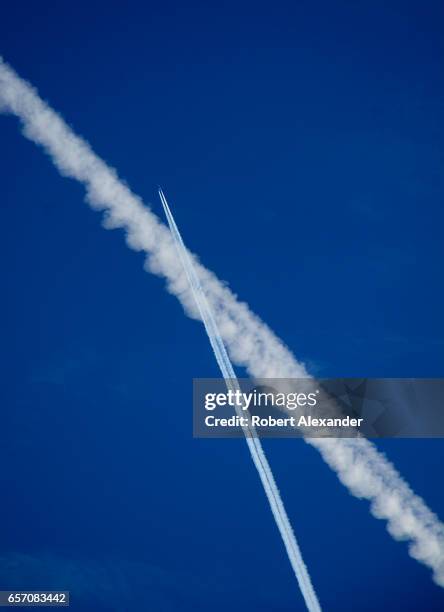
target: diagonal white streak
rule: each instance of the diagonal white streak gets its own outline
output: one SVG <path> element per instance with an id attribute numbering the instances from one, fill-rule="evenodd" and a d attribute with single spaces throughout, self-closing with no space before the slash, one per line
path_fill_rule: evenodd
<path id="1" fill-rule="evenodd" d="M 44 149 L 62 175 L 70 177 L 82 183 L 86 190 L 86 199 L 92 208 L 105 211 L 105 226 L 109 228 L 124 227 L 128 247 L 147 254 L 146 269 L 167 279 L 168 290 L 178 298 L 189 316 L 200 318 L 186 278 L 175 252 L 175 248 L 169 231 L 129 188 L 118 178 L 117 173 L 96 155 L 84 140 L 75 135 L 59 115 L 43 102 L 31 85 L 22 79 L 0 59 L 0 111 L 15 114 L 22 122 L 24 135 Z M 413 558 L 431 567 L 436 584 L 444 586 L 444 527 L 419 496 L 414 493 L 393 466 L 367 439 L 333 439 L 309 438 L 306 442 L 319 450 L 323 458 L 353 495 L 370 500 L 373 516 L 386 519 L 391 536 L 409 541 L 409 551 Z M 209 271 L 196 262 L 195 268 L 232 361 L 240 366 L 244 366 L 253 378 L 300 378 L 309 376 L 304 367 L 260 319 Z"/>
<path id="2" fill-rule="evenodd" d="M 244 428 L 245 437 L 251 456 L 260 478 L 286 549 L 292 567 L 294 571 L 306 605 L 310 612 L 320 612 L 321 609 L 309 575 L 281 498 L 269 464 L 253 426 L 249 425 Z M 220 370 L 228 388 L 235 392 L 240 389 L 238 381 L 216 323 L 200 282 L 194 269 L 192 262 L 162 191 L 159 187 L 159 193 L 176 247 L 177 251 L 191 288 Z M 242 408 L 236 405 L 236 412 L 242 417 Z"/>

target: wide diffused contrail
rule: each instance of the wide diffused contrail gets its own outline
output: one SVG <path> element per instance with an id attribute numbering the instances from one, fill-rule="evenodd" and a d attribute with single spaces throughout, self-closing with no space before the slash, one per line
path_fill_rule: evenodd
<path id="1" fill-rule="evenodd" d="M 169 231 L 129 188 L 119 179 L 116 172 L 101 160 L 84 140 L 75 135 L 61 117 L 42 101 L 31 85 L 22 79 L 0 59 L 0 111 L 15 114 L 22 122 L 24 135 L 44 148 L 62 175 L 70 177 L 82 183 L 86 190 L 86 199 L 92 208 L 105 211 L 104 226 L 110 229 L 119 227 L 125 230 L 127 243 L 130 248 L 147 253 L 146 269 L 167 279 L 168 290 L 179 298 L 189 316 L 200 318 L 185 275 L 175 253 L 175 248 Z M 420 497 L 416 496 L 392 465 L 367 439 L 335 439 L 307 438 L 306 442 L 318 449 L 325 460 L 352 494 L 370 501 L 373 515 L 387 520 L 389 532 L 397 539 L 405 539 L 410 543 L 409 550 L 411 556 L 432 568 L 436 584 L 444 587 L 444 527 Z M 195 268 L 232 361 L 240 366 L 244 366 L 253 378 L 300 378 L 308 376 L 305 368 L 259 318 L 251 312 L 245 303 L 240 303 L 231 291 L 203 266 L 195 262 Z"/>
<path id="2" fill-rule="evenodd" d="M 298 581 L 305 602 L 310 612 L 320 612 L 321 609 L 294 533 L 290 523 L 271 470 L 259 440 L 252 426 L 245 426 L 244 430 L 246 441 L 252 458 L 259 475 L 285 546 L 289 559 Z M 190 285 L 210 342 L 223 377 L 228 388 L 235 392 L 240 389 L 236 376 L 208 302 L 166 200 L 162 191 L 159 187 L 159 193 L 176 247 L 180 259 Z M 243 415 L 241 406 L 235 405 L 238 416 Z"/>

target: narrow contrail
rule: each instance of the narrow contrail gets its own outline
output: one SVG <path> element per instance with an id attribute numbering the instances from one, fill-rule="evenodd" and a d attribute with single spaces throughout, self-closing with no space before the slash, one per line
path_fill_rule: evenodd
<path id="1" fill-rule="evenodd" d="M 293 531 L 272 472 L 254 428 L 250 425 L 244 428 L 245 437 L 251 456 L 259 475 L 274 517 L 282 538 L 291 564 L 294 571 L 307 607 L 310 612 L 320 612 L 321 609 L 306 566 L 303 560 L 295 535 Z M 163 193 L 159 187 L 159 194 L 177 250 L 180 259 L 190 285 L 210 342 L 223 377 L 228 388 L 235 392 L 240 389 L 238 381 L 221 336 L 201 284 L 199 280 Z M 236 404 L 235 409 L 239 416 L 242 416 L 242 408 Z"/>
<path id="2" fill-rule="evenodd" d="M 188 315 L 195 318 L 200 316 L 187 280 L 177 256 L 170 232 L 104 161 L 99 158 L 82 138 L 78 137 L 57 113 L 44 103 L 32 86 L 17 75 L 0 57 L 0 111 L 14 114 L 21 120 L 25 137 L 42 146 L 62 175 L 73 178 L 85 186 L 86 200 L 92 208 L 105 211 L 104 225 L 108 228 L 124 228 L 128 247 L 146 253 L 146 270 L 167 278 L 167 289 L 179 299 Z M 319 450 L 323 458 L 353 495 L 370 501 L 372 515 L 387 520 L 387 529 L 394 538 L 408 540 L 410 556 L 431 567 L 436 584 L 444 587 L 444 527 L 419 496 L 415 494 L 389 461 L 380 453 L 370 441 L 363 439 L 335 439 L 307 438 L 306 442 Z M 309 376 L 306 369 L 260 319 L 208 270 L 196 263 L 195 268 L 232 361 L 245 368 L 253 378 L 301 378 Z"/>

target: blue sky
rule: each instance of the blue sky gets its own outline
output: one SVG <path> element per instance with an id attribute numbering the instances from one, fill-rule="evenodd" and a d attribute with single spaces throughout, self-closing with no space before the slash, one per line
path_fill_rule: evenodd
<path id="1" fill-rule="evenodd" d="M 443 7 L 438 2 L 315 2 L 211 4 L 90 2 L 71 4 L 42 1 L 4 9 L 0 26 L 1 54 L 92 146 L 161 215 L 155 187 L 162 184 L 188 246 L 260 315 L 314 373 L 324 376 L 443 376 L 442 202 L 443 120 Z M 60 177 L 43 153 L 19 135 L 16 119 L 0 116 L 2 217 L 1 268 L 4 298 L 0 304 L 3 425 L 1 451 L 0 581 L 2 588 L 68 588 L 76 597 L 72 609 L 118 610 L 304 610 L 302 602 L 256 474 L 242 440 L 192 440 L 191 378 L 219 375 L 202 328 L 184 316 L 179 303 L 164 291 L 164 282 L 143 272 L 141 256 L 128 250 L 119 231 L 103 231 L 99 216 L 84 204 L 81 186 Z M 329 610 L 442 610 L 444 597 L 425 568 L 417 564 L 369 513 L 367 504 L 351 497 L 315 451 L 299 440 L 267 441 L 266 448 L 322 604 Z M 435 476 L 444 456 L 443 441 L 388 441 L 377 443 L 431 508 L 444 518 L 444 493 Z M 136 599 L 145 583 L 148 593 Z"/>

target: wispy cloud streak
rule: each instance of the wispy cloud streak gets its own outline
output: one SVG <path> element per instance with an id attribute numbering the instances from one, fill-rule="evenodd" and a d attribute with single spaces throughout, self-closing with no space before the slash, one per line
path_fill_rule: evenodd
<path id="1" fill-rule="evenodd" d="M 253 461 L 262 483 L 274 517 L 282 538 L 291 564 L 299 584 L 306 606 L 310 612 L 320 612 L 321 608 L 288 517 L 272 472 L 259 439 L 257 438 L 253 427 L 249 425 L 244 427 L 245 438 Z M 194 269 L 192 262 L 162 191 L 159 187 L 159 193 L 178 254 L 190 285 L 200 314 L 218 364 L 228 389 L 235 392 L 240 390 L 236 375 L 226 350 L 215 320 L 201 284 Z M 236 406 L 237 416 L 242 416 L 242 406 Z"/>
<path id="2" fill-rule="evenodd" d="M 147 254 L 146 269 L 167 279 L 168 290 L 179 298 L 189 316 L 199 317 L 186 277 L 176 256 L 170 232 L 128 187 L 118 177 L 116 172 L 101 160 L 84 140 L 75 135 L 61 117 L 42 101 L 31 85 L 22 79 L 0 59 L 0 111 L 16 114 L 22 122 L 24 135 L 44 148 L 62 175 L 70 177 L 82 183 L 86 190 L 86 199 L 92 208 L 105 211 L 104 227 L 125 229 L 128 247 Z M 319 450 L 325 460 L 352 494 L 370 500 L 373 516 L 387 520 L 389 532 L 397 539 L 408 540 L 410 555 L 432 569 L 436 583 L 444 587 L 444 526 L 428 508 L 421 498 L 415 495 L 393 466 L 367 439 L 318 439 L 312 438 L 305 440 Z M 300 378 L 308 375 L 304 367 L 260 319 L 208 270 L 195 261 L 195 268 L 232 361 L 240 366 L 244 366 L 253 378 Z"/>

